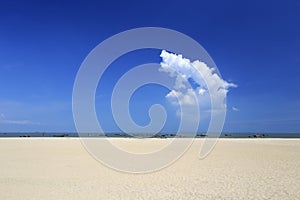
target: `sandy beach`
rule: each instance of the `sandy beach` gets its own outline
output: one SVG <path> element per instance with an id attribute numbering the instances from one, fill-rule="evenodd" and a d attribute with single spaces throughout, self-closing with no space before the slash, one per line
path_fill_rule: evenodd
<path id="1" fill-rule="evenodd" d="M 85 150 L 78 138 L 0 138 L 0 199 L 300 199 L 300 139 L 220 139 L 216 146 L 209 156 L 202 160 L 197 157 L 203 139 L 196 139 L 190 149 L 174 164 L 157 172 L 145 174 L 131 174 L 118 172 L 107 167 L 98 162 Z M 146 149 L 152 149 L 168 143 L 170 139 L 138 139 L 114 138 L 112 142 L 118 144 L 123 148 L 138 149 L 140 144 Z"/>

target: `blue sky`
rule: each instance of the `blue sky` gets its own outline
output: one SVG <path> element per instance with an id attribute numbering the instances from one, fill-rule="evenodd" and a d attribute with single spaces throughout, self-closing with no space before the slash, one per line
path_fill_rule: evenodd
<path id="1" fill-rule="evenodd" d="M 70 1 L 12 1 L 0 1 L 0 132 L 13 131 L 75 131 L 72 115 L 72 90 L 77 71 L 85 57 L 94 47 L 107 38 L 122 31 L 133 28 L 150 26 L 170 28 L 184 33 L 198 41 L 209 53 L 218 67 L 224 79 L 235 83 L 239 87 L 230 89 L 227 98 L 228 111 L 224 131 L 229 132 L 300 132 L 300 90 L 299 86 L 300 64 L 300 13 L 300 2 L 296 0 L 283 1 L 231 1 L 115 1 L 87 2 L 83 1 L 74 3 Z M 104 78 L 104 86 L 99 86 L 96 96 L 106 100 L 101 104 L 96 102 L 99 117 L 106 131 L 118 131 L 111 117 L 108 101 L 112 84 L 126 71 L 139 64 L 151 62 L 160 62 L 159 51 L 144 51 L 125 56 L 114 63 Z M 143 125 L 147 124 L 147 106 L 153 103 L 161 103 L 167 107 L 170 106 L 163 96 L 169 91 L 155 89 L 157 98 L 151 98 L 153 89 L 149 86 L 141 89 L 141 94 L 137 93 L 132 108 L 133 118 Z M 166 132 L 176 130 L 177 118 L 170 115 L 165 128 Z"/>

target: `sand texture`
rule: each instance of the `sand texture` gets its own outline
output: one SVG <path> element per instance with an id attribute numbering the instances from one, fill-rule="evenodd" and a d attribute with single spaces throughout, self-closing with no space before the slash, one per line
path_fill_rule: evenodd
<path id="1" fill-rule="evenodd" d="M 0 199 L 107 199 L 300 199 L 300 139 L 220 139 L 214 150 L 203 160 L 198 159 L 198 155 L 203 139 L 196 139 L 190 149 L 174 164 L 162 170 L 147 174 L 132 174 L 122 173 L 111 169 L 99 163 L 84 149 L 78 138 L 0 138 Z M 168 143 L 170 139 L 139 139 L 113 138 L 113 143 L 119 144 L 122 148 L 135 149 L 152 149 Z"/>

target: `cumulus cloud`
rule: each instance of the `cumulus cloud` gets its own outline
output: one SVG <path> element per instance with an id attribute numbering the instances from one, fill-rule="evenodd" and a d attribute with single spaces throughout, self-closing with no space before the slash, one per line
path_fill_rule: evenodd
<path id="1" fill-rule="evenodd" d="M 193 99 L 193 95 L 194 91 L 190 88 L 188 89 L 184 92 L 183 92 L 179 90 L 173 90 L 165 96 L 170 99 L 171 99 L 173 104 L 177 104 L 176 98 L 180 99 L 181 103 L 184 105 L 194 105 L 196 102 L 194 97 Z"/>
<path id="2" fill-rule="evenodd" d="M 174 87 L 165 97 L 170 100 L 172 104 L 184 106 L 192 106 L 198 103 L 202 107 L 206 106 L 211 103 L 211 98 L 215 102 L 214 109 L 222 109 L 226 108 L 225 99 L 230 87 L 237 87 L 237 85 L 233 83 L 230 83 L 224 80 L 216 73 L 216 69 L 210 67 L 205 63 L 198 60 L 191 62 L 189 59 L 185 58 L 181 55 L 177 55 L 163 50 L 160 56 L 162 59 L 161 66 L 159 70 L 166 73 L 171 77 L 175 78 L 175 82 Z M 197 101 L 193 95 L 196 95 Z"/>

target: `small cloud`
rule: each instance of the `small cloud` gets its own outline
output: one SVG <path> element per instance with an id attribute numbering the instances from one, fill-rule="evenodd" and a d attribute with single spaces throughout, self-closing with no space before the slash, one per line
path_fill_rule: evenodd
<path id="1" fill-rule="evenodd" d="M 36 123 L 29 120 L 0 120 L 0 123 L 9 124 L 24 125 L 39 125 L 39 123 Z"/>
<path id="2" fill-rule="evenodd" d="M 206 90 L 202 88 L 199 89 L 199 94 L 202 95 L 206 92 Z"/>
<path id="3" fill-rule="evenodd" d="M 29 120 L 14 120 L 6 119 L 5 115 L 2 112 L 0 115 L 0 123 L 3 124 L 8 124 L 23 125 L 39 125 L 40 123 L 33 122 Z"/>
<path id="4" fill-rule="evenodd" d="M 236 111 L 241 111 L 239 109 L 233 106 L 232 109 L 232 110 L 238 112 Z"/>

